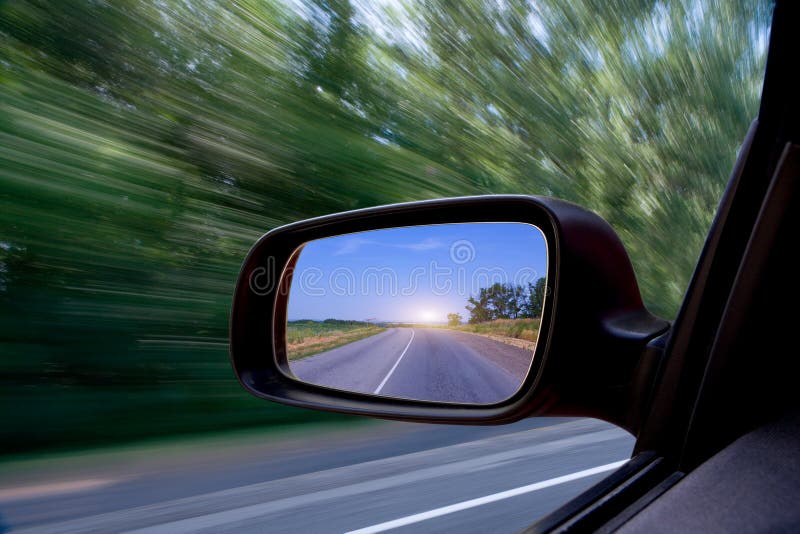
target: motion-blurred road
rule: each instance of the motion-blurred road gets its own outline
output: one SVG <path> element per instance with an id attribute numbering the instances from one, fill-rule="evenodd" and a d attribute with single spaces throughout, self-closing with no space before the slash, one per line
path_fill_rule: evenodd
<path id="1" fill-rule="evenodd" d="M 485 404 L 501 402 L 516 392 L 526 376 L 532 357 L 531 351 L 473 334 L 429 328 L 390 328 L 378 334 L 301 360 L 290 362 L 292 372 L 303 381 L 348 390 L 414 399 Z"/>
<path id="2" fill-rule="evenodd" d="M 614 427 L 591 419 L 531 419 L 503 427 L 474 428 L 374 422 L 344 429 L 319 428 L 276 436 L 222 437 L 192 445 L 169 445 L 36 462 L 0 472 L 0 511 L 3 525 L 15 532 L 210 532 L 231 531 L 286 532 L 442 532 L 516 532 L 599 480 L 630 455 L 634 438 Z"/>

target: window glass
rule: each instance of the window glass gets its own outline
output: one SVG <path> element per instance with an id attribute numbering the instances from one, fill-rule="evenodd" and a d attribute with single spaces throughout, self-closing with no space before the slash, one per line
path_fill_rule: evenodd
<path id="1" fill-rule="evenodd" d="M 246 394 L 233 379 L 227 353 L 228 311 L 240 262 L 255 239 L 271 228 L 307 217 L 387 203 L 476 194 L 515 193 L 559 196 L 595 210 L 612 224 L 630 252 L 646 303 L 656 314 L 674 318 L 747 127 L 756 116 L 764 68 L 771 3 L 742 1 L 434 1 L 298 0 L 251 2 L 200 0 L 121 2 L 39 0 L 0 3 L 0 449 L 6 455 L 0 475 L 0 524 L 36 526 L 254 484 L 445 447 L 456 447 L 432 465 L 422 461 L 383 478 L 371 467 L 349 472 L 347 481 L 319 478 L 284 495 L 243 493 L 262 503 L 316 494 L 334 486 L 353 488 L 376 476 L 386 493 L 354 492 L 349 503 L 357 521 L 328 523 L 333 531 L 360 528 L 606 464 L 624 458 L 616 430 L 573 421 L 566 435 L 527 421 L 495 431 L 379 424 L 265 403 Z M 234 445 L 194 449 L 184 437 L 174 463 L 149 463 L 141 486 L 124 486 L 140 476 L 134 454 L 116 462 L 81 464 L 59 471 L 49 462 L 56 453 L 210 433 L 227 444 L 232 432 L 255 427 L 267 429 Z M 553 497 L 538 502 L 536 492 L 500 501 L 492 514 L 477 506 L 430 520 L 440 530 L 472 528 L 497 532 L 507 517 L 512 531 L 574 494 L 588 477 L 554 487 Z M 240 443 L 267 443 L 284 426 L 308 434 L 275 449 L 285 461 L 261 464 Z M 85 527 L 111 531 L 164 523 L 194 514 L 183 509 L 137 523 Z M 153 477 L 166 465 L 191 465 L 195 476 Z M 463 452 L 473 450 L 513 470 L 513 479 Z M 308 508 L 276 507 L 273 513 L 326 520 Z M 420 472 L 452 474 L 420 490 L 415 483 Z M 329 444 L 295 465 L 288 457 L 307 450 L 308 442 Z M 58 505 L 76 494 L 87 496 L 86 507 Z M 237 515 L 245 527 L 265 516 Z M 345 430 L 364 439 L 338 441 Z M 474 474 L 459 480 L 453 468 Z M 205 515 L 221 510 L 201 503 Z"/>

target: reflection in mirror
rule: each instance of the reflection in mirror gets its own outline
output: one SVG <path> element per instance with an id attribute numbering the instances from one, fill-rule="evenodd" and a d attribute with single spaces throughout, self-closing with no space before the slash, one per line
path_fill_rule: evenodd
<path id="1" fill-rule="evenodd" d="M 286 347 L 290 370 L 301 381 L 337 389 L 406 399 L 475 404 L 493 404 L 509 398 L 520 388 L 531 366 L 546 294 L 547 245 L 540 229 L 523 223 L 461 223 L 384 229 L 322 239 L 306 243 L 300 251 L 293 272 L 288 302 Z"/>

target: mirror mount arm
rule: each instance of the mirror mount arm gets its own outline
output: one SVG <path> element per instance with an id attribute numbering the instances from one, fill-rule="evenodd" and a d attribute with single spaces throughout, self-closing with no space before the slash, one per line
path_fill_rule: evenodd
<path id="1" fill-rule="evenodd" d="M 531 404 L 529 415 L 562 415 L 595 417 L 606 420 L 624 428 L 634 434 L 638 433 L 642 407 L 632 405 L 633 391 L 649 381 L 644 375 L 654 372 L 647 343 L 668 331 L 671 324 L 649 312 L 643 304 L 631 262 L 620 239 L 609 224 L 597 215 L 581 207 L 561 200 L 548 198 L 542 200 L 558 224 L 557 241 L 559 252 L 558 279 L 562 282 L 555 287 L 553 299 L 555 307 L 545 363 L 536 387 L 542 401 Z"/>

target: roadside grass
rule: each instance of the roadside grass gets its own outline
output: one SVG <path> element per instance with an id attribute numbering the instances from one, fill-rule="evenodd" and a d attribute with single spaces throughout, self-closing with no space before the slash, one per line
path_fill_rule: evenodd
<path id="1" fill-rule="evenodd" d="M 497 319 L 497 320 L 473 324 L 463 324 L 456 326 L 445 326 L 445 328 L 462 331 L 506 337 L 528 341 L 535 342 L 538 336 L 540 324 L 540 319 Z"/>
<path id="2" fill-rule="evenodd" d="M 435 328 L 466 332 L 484 336 L 511 345 L 530 350 L 534 350 L 540 327 L 540 319 L 527 319 L 502 319 L 472 324 L 462 324 L 455 326 L 443 324 L 426 324 L 422 323 L 392 324 L 392 326 L 401 326 L 421 328 Z"/>
<path id="3" fill-rule="evenodd" d="M 287 357 L 291 360 L 299 359 L 322 352 L 375 335 L 385 330 L 383 327 L 369 323 L 357 321 L 343 321 L 335 320 L 317 321 L 303 320 L 301 321 L 290 321 L 287 325 Z"/>

